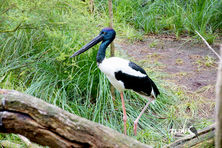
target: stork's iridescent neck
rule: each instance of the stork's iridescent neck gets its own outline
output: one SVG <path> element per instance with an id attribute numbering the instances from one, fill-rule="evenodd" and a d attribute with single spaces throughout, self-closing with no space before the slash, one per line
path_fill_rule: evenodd
<path id="1" fill-rule="evenodd" d="M 102 63 L 103 59 L 104 60 L 106 52 L 106 50 L 109 45 L 112 41 L 113 40 L 105 40 L 107 41 L 103 41 L 101 44 L 97 53 L 97 58 L 96 56 L 97 63 Z"/>

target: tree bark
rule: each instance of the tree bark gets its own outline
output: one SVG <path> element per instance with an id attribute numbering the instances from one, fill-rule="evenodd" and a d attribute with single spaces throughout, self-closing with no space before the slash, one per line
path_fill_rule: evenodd
<path id="1" fill-rule="evenodd" d="M 109 25 L 109 27 L 113 28 L 113 9 L 112 0 L 108 0 L 109 15 L 110 20 Z M 114 41 L 113 41 L 110 46 L 110 55 L 112 58 L 115 54 L 115 50 Z M 111 87 L 110 85 L 111 93 L 113 100 L 115 100 L 115 89 L 110 83 Z"/>
<path id="2" fill-rule="evenodd" d="M 108 1 L 109 9 L 109 19 L 110 19 L 109 23 L 109 27 L 113 28 L 113 5 L 112 0 L 110 0 Z M 110 56 L 112 56 L 113 57 L 115 53 L 115 49 L 114 42 L 113 43 L 112 41 L 111 45 L 110 49 L 111 48 L 110 52 Z"/>
<path id="3" fill-rule="evenodd" d="M 222 60 L 220 60 L 219 65 L 217 77 L 216 92 L 216 137 L 215 144 L 217 148 L 221 148 L 222 146 Z M 221 43 L 220 47 L 221 57 L 222 55 L 222 45 Z"/>
<path id="4" fill-rule="evenodd" d="M 112 0 L 108 0 L 109 15 L 110 20 L 109 27 L 113 28 L 113 9 Z M 115 52 L 114 40 L 111 44 L 110 56 L 114 56 Z"/>
<path id="5" fill-rule="evenodd" d="M 16 91 L 10 90 L 0 89 L 0 133 L 13 133 L 22 135 L 28 138 L 32 141 L 45 146 L 55 147 L 65 147 L 63 148 L 72 147 L 152 147 L 141 143 L 129 137 L 119 133 L 109 128 L 99 124 L 80 117 L 65 111 L 57 107 L 47 103 L 42 100 Z"/>

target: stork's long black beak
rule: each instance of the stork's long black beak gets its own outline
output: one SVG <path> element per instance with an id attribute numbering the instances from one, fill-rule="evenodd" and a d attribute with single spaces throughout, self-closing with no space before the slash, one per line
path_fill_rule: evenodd
<path id="1" fill-rule="evenodd" d="M 103 40 L 103 35 L 99 35 L 96 37 L 83 47 L 72 55 L 70 58 L 74 57 L 86 51 L 92 47 L 97 44 L 101 41 Z"/>

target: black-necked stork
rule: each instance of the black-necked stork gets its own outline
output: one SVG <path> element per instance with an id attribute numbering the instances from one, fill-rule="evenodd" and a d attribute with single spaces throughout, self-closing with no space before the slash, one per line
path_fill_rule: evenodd
<path id="1" fill-rule="evenodd" d="M 149 100 L 137 118 L 134 122 L 134 133 L 136 136 L 137 128 L 137 124 L 140 118 L 148 106 L 160 93 L 157 87 L 153 81 L 149 78 L 144 69 L 140 67 L 136 64 L 128 60 L 116 57 L 112 57 L 107 59 L 105 57 L 105 53 L 108 46 L 114 39 L 116 35 L 116 32 L 111 28 L 105 28 L 101 30 L 100 34 L 87 44 L 78 51 L 74 53 L 71 57 L 77 56 L 78 55 L 86 51 L 98 43 L 102 41 L 102 42 L 99 48 L 96 59 L 99 69 L 106 75 L 108 79 L 115 88 L 120 92 L 122 104 L 123 113 L 124 131 L 125 136 L 126 134 L 126 122 L 127 118 L 124 101 L 123 91 L 126 89 L 130 89 L 145 97 Z"/>

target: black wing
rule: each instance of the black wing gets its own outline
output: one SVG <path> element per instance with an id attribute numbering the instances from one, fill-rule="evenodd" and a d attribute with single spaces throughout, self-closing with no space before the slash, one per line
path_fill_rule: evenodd
<path id="1" fill-rule="evenodd" d="M 129 66 L 133 69 L 142 73 L 143 74 L 147 75 L 144 69 L 139 66 L 136 64 L 130 61 L 129 64 Z"/>
<path id="2" fill-rule="evenodd" d="M 160 94 L 158 89 L 153 81 L 148 77 L 146 73 L 142 68 L 135 64 L 133 70 L 136 66 L 137 70 L 138 71 L 143 72 L 146 76 L 142 77 L 130 75 L 122 72 L 121 70 L 117 72 L 115 72 L 115 78 L 118 80 L 123 82 L 126 89 L 131 89 L 143 95 L 150 96 L 151 94 L 152 89 L 154 90 L 155 96 L 156 97 Z"/>

